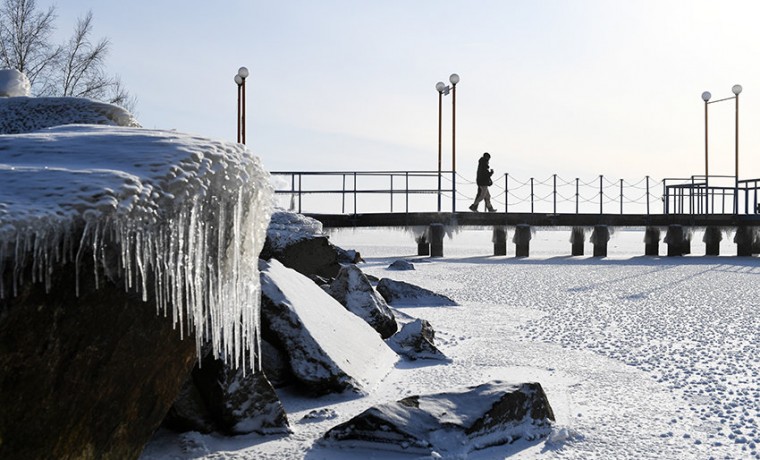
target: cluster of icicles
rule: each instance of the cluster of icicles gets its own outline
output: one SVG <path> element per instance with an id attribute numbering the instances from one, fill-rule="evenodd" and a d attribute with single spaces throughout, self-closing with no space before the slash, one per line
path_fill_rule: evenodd
<path id="1" fill-rule="evenodd" d="M 234 366 L 239 366 L 248 360 L 253 369 L 259 368 L 259 310 L 260 286 L 257 263 L 271 212 L 271 191 L 266 178 L 253 175 L 250 184 L 222 197 L 202 197 L 174 210 L 171 217 L 162 221 L 115 215 L 94 217 L 78 222 L 36 222 L 16 231 L 12 238 L 0 238 L 0 299 L 16 294 L 31 266 L 32 283 L 44 283 L 46 290 L 50 290 L 54 271 L 64 264 L 73 262 L 76 270 L 76 289 L 79 296 L 80 278 L 93 275 L 97 288 L 106 279 L 123 281 L 125 290 L 140 292 L 144 301 L 154 300 L 158 314 L 171 314 L 183 337 L 194 330 L 199 357 L 203 343 L 211 341 L 215 356 Z M 82 273 L 84 266 L 94 266 L 94 273 Z"/>

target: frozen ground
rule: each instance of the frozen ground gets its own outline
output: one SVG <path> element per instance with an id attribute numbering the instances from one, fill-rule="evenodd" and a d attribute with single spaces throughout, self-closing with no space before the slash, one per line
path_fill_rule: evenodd
<path id="1" fill-rule="evenodd" d="M 609 258 L 569 257 L 569 232 L 539 232 L 531 243 L 531 258 L 515 259 L 511 242 L 508 257 L 493 257 L 489 231 L 463 231 L 446 240 L 443 259 L 418 258 L 412 236 L 400 230 L 366 230 L 337 232 L 330 237 L 339 246 L 358 249 L 368 263 L 360 265 L 366 273 L 407 281 L 442 293 L 463 304 L 458 307 L 404 307 L 403 312 L 429 320 L 436 329 L 438 345 L 453 361 L 448 364 L 399 364 L 367 398 L 333 396 L 311 399 L 287 392 L 280 392 L 295 433 L 281 438 L 249 436 L 226 438 L 210 435 L 160 433 L 146 450 L 142 458 L 371 459 L 421 458 L 396 452 L 348 449 L 314 444 L 323 432 L 373 404 L 490 380 L 537 380 L 543 384 L 558 420 L 550 440 L 492 448 L 467 456 L 472 459 L 528 458 L 565 459 L 611 458 L 652 459 L 760 458 L 760 345 L 758 339 L 760 295 L 757 286 L 760 264 L 757 258 L 687 256 L 680 259 L 643 257 L 643 232 L 617 232 L 609 243 Z M 415 271 L 388 271 L 386 266 L 401 256 L 414 261 Z M 699 233 L 691 246 L 694 254 L 704 253 Z M 734 255 L 735 246 L 726 240 L 720 252 Z"/>

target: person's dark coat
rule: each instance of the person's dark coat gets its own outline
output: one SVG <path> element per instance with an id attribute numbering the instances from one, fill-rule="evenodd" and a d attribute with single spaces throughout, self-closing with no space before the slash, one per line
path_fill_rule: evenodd
<path id="1" fill-rule="evenodd" d="M 492 185 L 492 181 L 491 177 L 493 173 L 489 166 L 490 157 L 483 156 L 479 159 L 476 178 L 476 182 L 478 186 L 488 186 Z"/>

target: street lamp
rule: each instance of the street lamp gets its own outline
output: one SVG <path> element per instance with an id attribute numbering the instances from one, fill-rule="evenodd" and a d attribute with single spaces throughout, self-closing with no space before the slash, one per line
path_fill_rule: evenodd
<path id="1" fill-rule="evenodd" d="M 735 96 L 712 101 L 710 101 L 711 93 L 707 91 L 702 93 L 702 98 L 705 103 L 705 166 L 706 186 L 709 178 L 708 169 L 708 104 L 711 104 L 734 99 L 735 101 L 735 186 L 734 209 L 734 213 L 738 214 L 738 197 L 739 175 L 739 95 L 743 89 L 741 85 L 737 84 L 732 87 L 732 92 Z"/>
<path id="2" fill-rule="evenodd" d="M 443 82 L 439 81 L 435 86 L 435 88 L 439 94 L 438 127 L 438 212 L 441 212 L 441 172 L 442 156 L 441 152 L 442 140 L 442 97 L 452 92 L 452 212 L 456 212 L 456 116 L 456 85 L 460 82 L 460 76 L 455 73 L 450 75 L 449 80 L 452 86 L 448 86 Z"/>
<path id="3" fill-rule="evenodd" d="M 237 74 L 235 75 L 234 80 L 238 87 L 237 112 L 237 142 L 244 144 L 246 143 L 245 128 L 245 81 L 249 74 L 247 67 L 240 67 Z"/>

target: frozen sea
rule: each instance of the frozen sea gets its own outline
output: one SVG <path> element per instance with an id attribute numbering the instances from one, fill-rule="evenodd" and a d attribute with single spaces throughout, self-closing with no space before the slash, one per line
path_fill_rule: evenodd
<path id="1" fill-rule="evenodd" d="M 280 392 L 294 433 L 289 436 L 263 437 L 253 435 L 228 438 L 215 435 L 159 433 L 144 451 L 143 459 L 171 458 L 246 459 L 397 459 L 440 458 L 394 451 L 337 447 L 316 442 L 325 431 L 375 404 L 415 394 L 436 392 L 496 379 L 520 381 L 533 380 L 542 383 L 558 420 L 549 439 L 511 444 L 453 457 L 476 459 L 530 458 L 551 459 L 760 459 L 760 319 L 759 258 L 734 258 L 735 246 L 726 237 L 719 257 L 705 257 L 700 233 L 694 235 L 691 255 L 683 257 L 644 257 L 643 231 L 618 231 L 611 237 L 606 258 L 570 257 L 569 231 L 538 231 L 531 242 L 531 257 L 517 259 L 510 241 L 507 256 L 494 256 L 489 230 L 463 230 L 444 240 L 444 258 L 417 257 L 413 235 L 400 229 L 342 230 L 330 235 L 335 245 L 360 251 L 366 262 L 359 265 L 366 273 L 410 282 L 444 294 L 461 303 L 456 307 L 402 307 L 404 313 L 430 321 L 435 329 L 437 344 L 452 360 L 451 364 L 402 362 L 366 397 L 335 395 L 308 399 L 285 390 Z M 386 266 L 401 257 L 415 263 L 415 271 L 389 271 Z M 661 243 L 660 254 L 666 254 L 666 246 Z M 586 255 L 593 251 L 587 242 Z"/>

